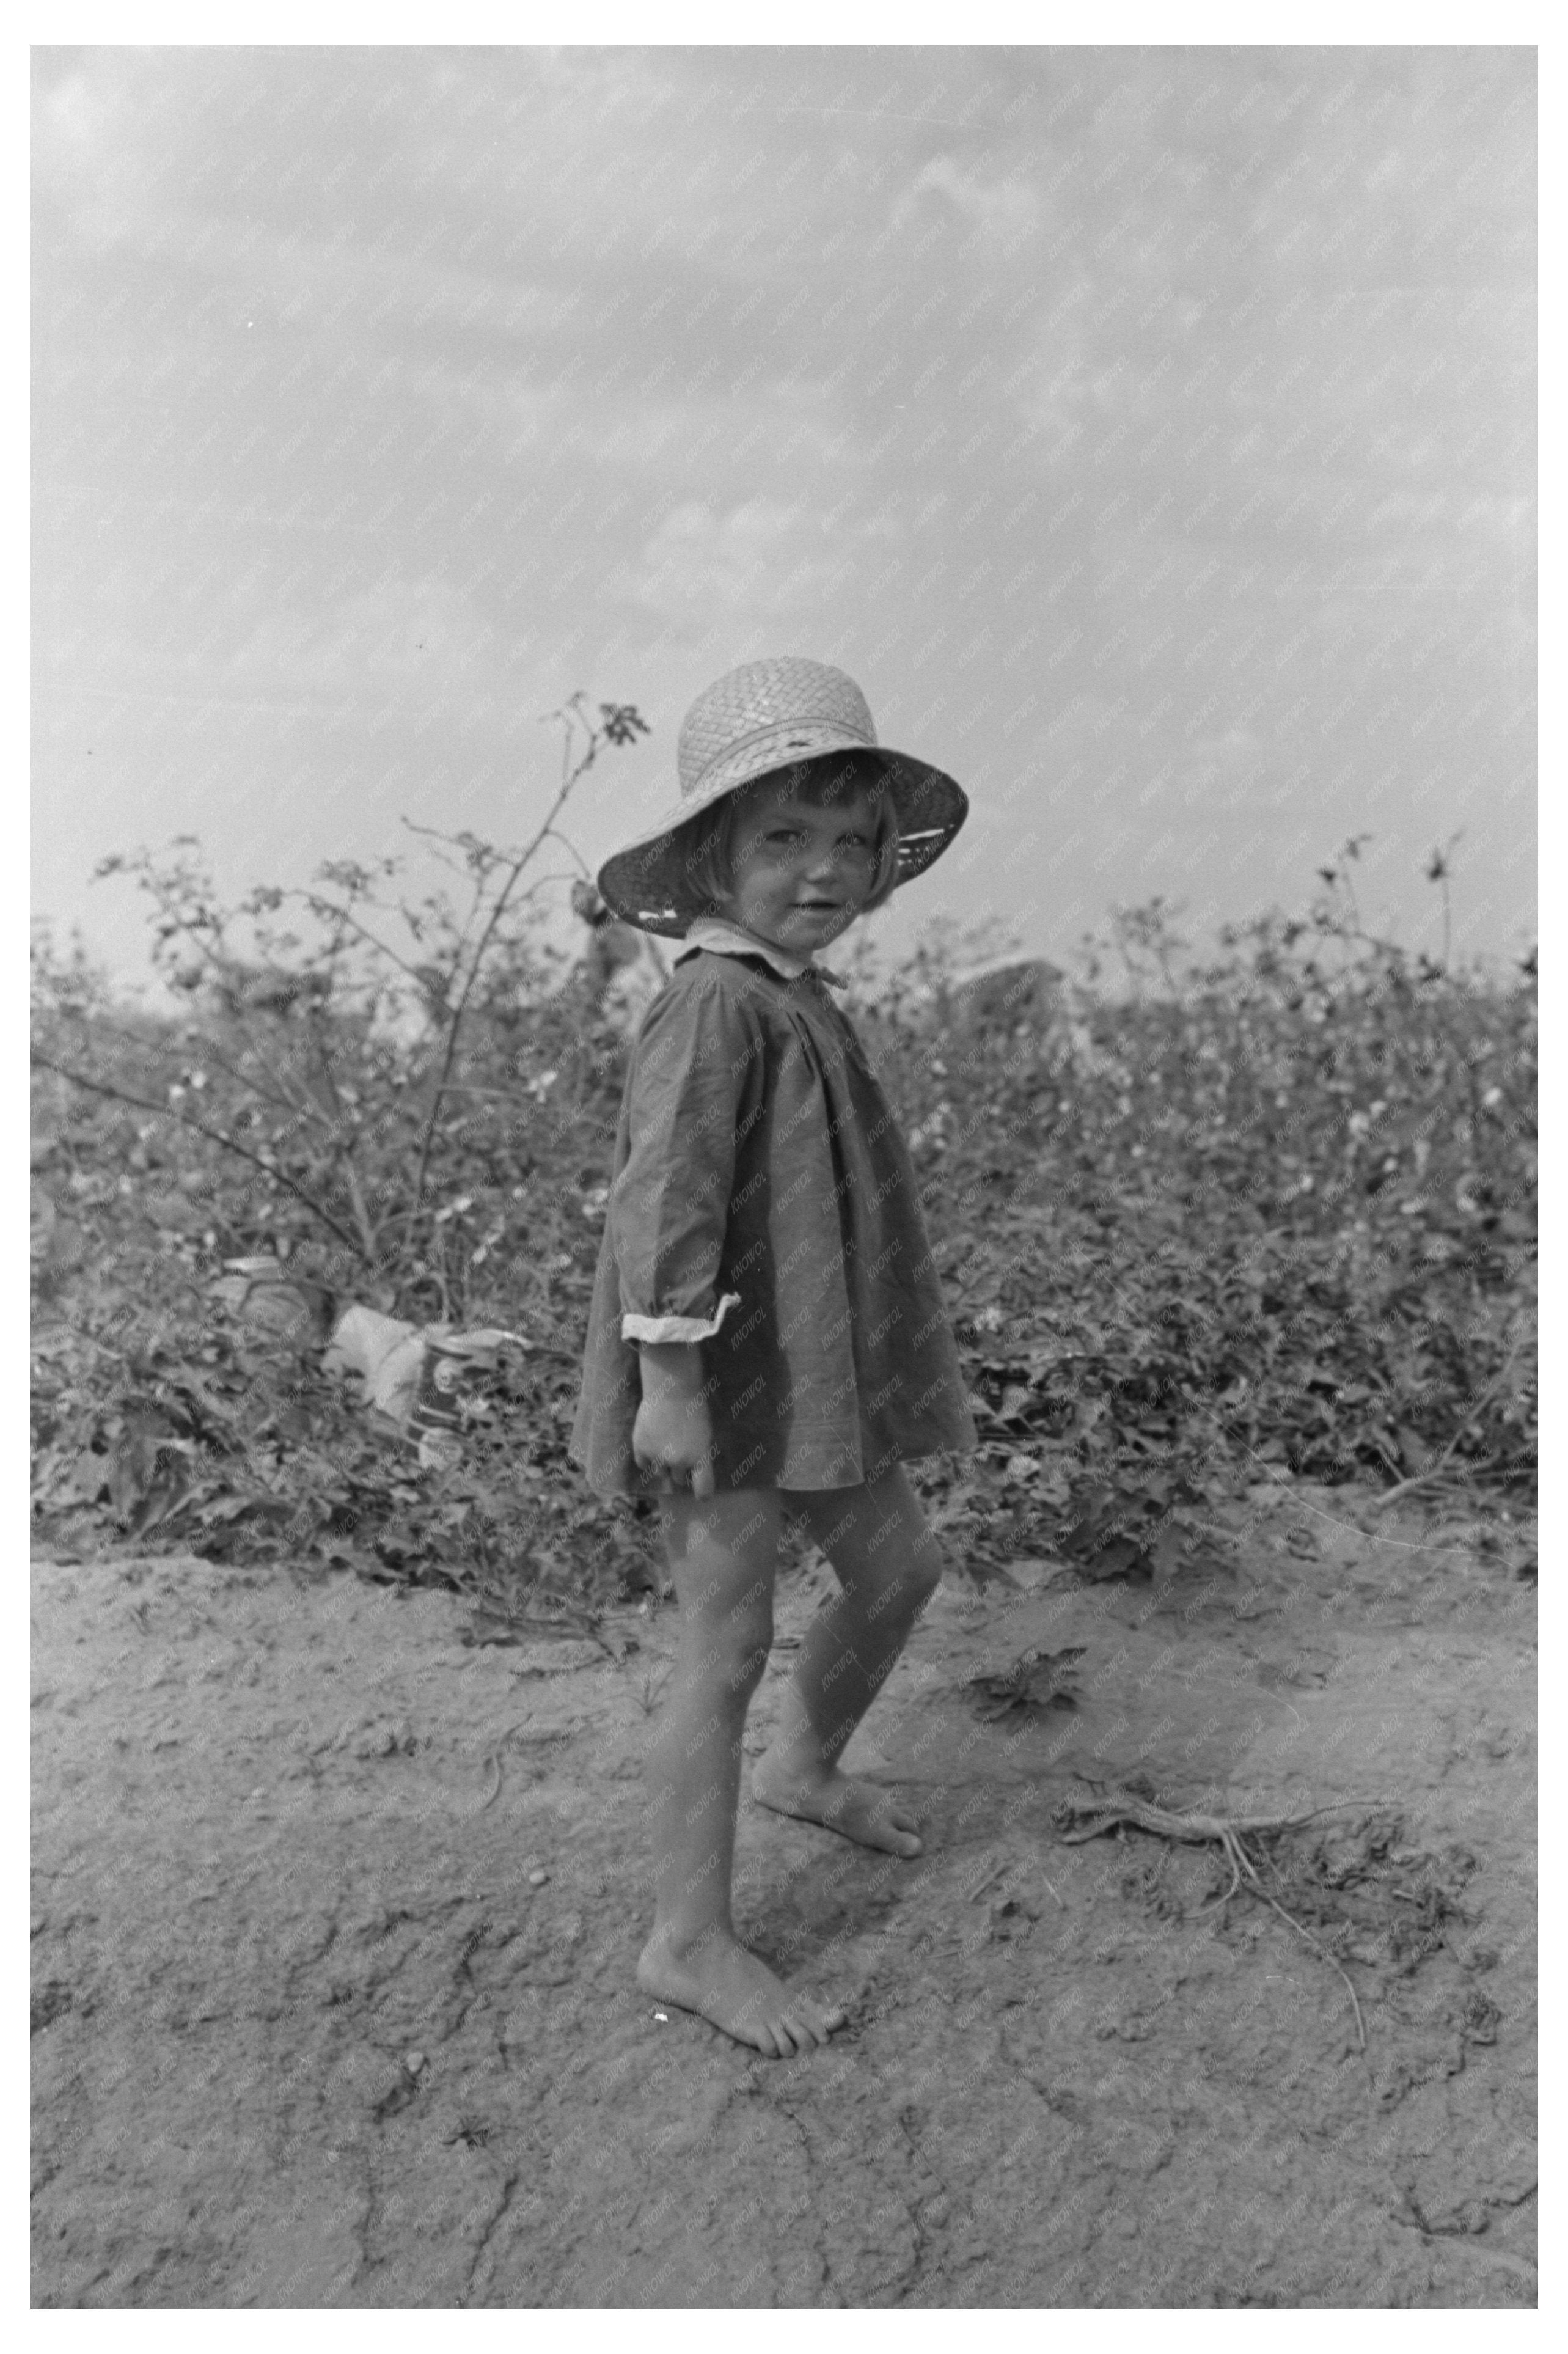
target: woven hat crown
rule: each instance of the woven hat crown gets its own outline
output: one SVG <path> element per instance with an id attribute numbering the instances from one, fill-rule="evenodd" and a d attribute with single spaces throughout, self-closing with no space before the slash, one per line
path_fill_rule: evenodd
<path id="1" fill-rule="evenodd" d="M 874 748 L 878 739 L 869 706 L 855 682 L 834 666 L 802 657 L 776 657 L 743 664 L 716 681 L 693 704 L 682 724 L 678 744 L 679 782 L 683 797 L 697 795 L 720 764 L 749 766 L 748 752 L 768 755 L 762 765 L 786 764 L 793 754 L 807 758 L 823 749 L 823 732 Z"/>

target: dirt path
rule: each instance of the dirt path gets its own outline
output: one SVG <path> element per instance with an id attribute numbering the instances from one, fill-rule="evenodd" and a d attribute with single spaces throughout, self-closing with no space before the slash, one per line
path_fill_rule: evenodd
<path id="1" fill-rule="evenodd" d="M 639 1647 L 618 1664 L 591 1644 L 465 1648 L 465 1614 L 447 1598 L 173 1561 L 35 1567 L 35 2302 L 49 2306 L 1521 2306 L 1534 2303 L 1533 1592 L 1473 1550 L 1421 1550 L 1409 1522 L 1375 1542 L 1344 1523 L 1345 1498 L 1301 1490 L 1259 1523 L 1230 1575 L 1160 1591 L 1035 1579 L 1033 1593 L 945 1586 L 853 1754 L 919 1792 L 927 1854 L 901 1865 L 747 1806 L 739 1835 L 740 1919 L 762 1951 L 850 2003 L 852 2028 L 815 2059 L 767 2064 L 679 2012 L 662 2019 L 631 1978 L 648 1911 L 640 1830 L 644 1750 L 676 1634 L 673 1610 L 615 1622 Z M 1341 1952 L 1366 2020 L 1362 2057 L 1343 1979 L 1277 1914 L 1246 1896 L 1198 1911 L 1228 1880 L 1211 1853 L 1135 1834 L 1063 1845 L 1051 1810 L 1085 1784 L 1143 1773 L 1164 1801 L 1269 1813 L 1366 1797 L 1279 1843 L 1275 1892 Z M 1081 1646 L 1078 1707 L 981 1722 L 966 1681 L 1033 1646 Z M 759 1747 L 821 1574 L 807 1571 L 780 1593 L 778 1649 L 747 1737 Z"/>

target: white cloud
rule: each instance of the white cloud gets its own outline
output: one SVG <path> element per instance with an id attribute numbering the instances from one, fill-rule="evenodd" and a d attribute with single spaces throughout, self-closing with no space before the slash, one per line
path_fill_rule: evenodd
<path id="1" fill-rule="evenodd" d="M 1031 429 L 1055 440 L 1075 440 L 1084 429 L 1084 411 L 1096 394 L 1084 338 L 1076 330 L 1054 335 L 1012 377 L 1008 387 L 1018 413 Z"/>
<path id="2" fill-rule="evenodd" d="M 95 59 L 91 67 L 79 68 L 50 87 L 40 84 L 34 111 L 33 163 L 37 186 L 60 205 L 77 239 L 90 251 L 107 251 L 122 242 L 147 212 L 149 175 L 139 135 L 137 97 L 143 96 L 155 131 L 163 96 L 156 88 L 139 90 L 135 67 L 115 72 Z"/>
<path id="3" fill-rule="evenodd" d="M 810 523 L 800 507 L 757 498 L 722 514 L 706 503 L 687 503 L 671 510 L 645 545 L 637 565 L 624 568 L 615 584 L 619 593 L 669 620 L 711 619 L 715 615 L 776 618 L 815 607 L 842 586 L 853 565 L 853 551 Z"/>
<path id="4" fill-rule="evenodd" d="M 605 464 L 657 468 L 666 461 L 686 474 L 707 455 L 726 459 L 744 432 L 772 456 L 785 444 L 819 464 L 842 456 L 847 432 L 823 407 L 762 388 L 740 404 L 728 398 L 649 396 L 635 387 L 623 392 L 540 387 L 514 378 L 497 389 L 469 388 L 470 404 L 494 427 L 502 453 L 511 456 L 547 440 L 553 461 L 568 452 Z"/>
<path id="5" fill-rule="evenodd" d="M 398 124 L 418 185 L 441 202 L 466 209 L 485 242 L 540 246 L 584 282 L 603 282 L 608 265 L 696 271 L 700 284 L 795 281 L 802 237 L 813 243 L 840 230 L 847 195 L 856 199 L 871 179 L 872 163 L 842 138 L 825 160 L 814 125 L 805 141 L 790 110 L 745 105 L 743 92 L 756 74 L 745 53 L 665 48 L 513 48 L 498 69 L 491 53 L 472 52 L 399 108 Z M 772 71 L 763 67 L 760 86 L 772 97 Z"/>
<path id="6" fill-rule="evenodd" d="M 1535 502 L 1528 496 L 1467 493 L 1462 490 L 1440 490 L 1429 492 L 1400 491 L 1386 494 L 1367 515 L 1366 529 L 1391 523 L 1417 527 L 1444 525 L 1453 528 L 1488 531 L 1510 538 L 1531 527 Z"/>
<path id="7" fill-rule="evenodd" d="M 340 600 L 317 614 L 285 607 L 265 616 L 228 666 L 232 683 L 302 692 L 375 695 L 425 703 L 456 700 L 471 705 L 476 694 L 497 684 L 505 663 L 497 658 L 494 630 L 462 592 L 440 580 L 392 578 Z"/>
<path id="8" fill-rule="evenodd" d="M 1208 760 L 1240 759 L 1251 760 L 1261 750 L 1262 739 L 1249 726 L 1234 724 L 1222 733 L 1194 738 L 1188 748 L 1192 757 Z"/>
<path id="9" fill-rule="evenodd" d="M 1398 492 L 1384 496 L 1366 517 L 1366 529 L 1388 523 L 1419 526 L 1428 525 L 1446 520 L 1452 513 L 1452 501 L 1446 491 L 1428 493 Z"/>
<path id="10" fill-rule="evenodd" d="M 741 400 L 725 394 L 662 394 L 645 389 L 633 376 L 629 383 L 542 383 L 518 371 L 502 376 L 482 368 L 463 374 L 436 360 L 409 372 L 408 392 L 446 414 L 478 419 L 489 431 L 498 459 L 509 463 L 546 450 L 553 466 L 569 455 L 607 466 L 688 477 L 706 457 L 727 469 L 760 450 L 772 464 L 803 463 L 813 469 L 841 466 L 855 457 L 855 446 L 836 391 L 811 382 L 758 386 Z"/>
<path id="11" fill-rule="evenodd" d="M 895 220 L 901 222 L 912 214 L 921 196 L 930 194 L 946 199 L 962 217 L 1012 242 L 1033 233 L 1041 224 L 1044 208 L 1041 195 L 1030 180 L 1013 175 L 989 181 L 966 169 L 946 154 L 934 158 L 920 170 L 908 195 L 895 210 Z"/>
<path id="12" fill-rule="evenodd" d="M 52 145 L 60 158 L 85 164 L 98 150 L 104 131 L 118 110 L 104 91 L 93 90 L 85 74 L 78 70 L 42 97 L 39 108 L 40 147 L 47 158 Z"/>

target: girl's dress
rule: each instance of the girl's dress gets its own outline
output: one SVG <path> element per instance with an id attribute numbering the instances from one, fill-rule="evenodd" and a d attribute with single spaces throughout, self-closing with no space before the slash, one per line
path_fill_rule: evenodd
<path id="1" fill-rule="evenodd" d="M 570 1454 L 599 1494 L 653 1494 L 661 1482 L 634 1464 L 630 1435 L 641 1398 L 638 1341 L 697 1342 L 713 1428 L 717 1487 L 819 1490 L 854 1487 L 903 1458 L 974 1448 L 977 1439 L 907 1151 L 853 1027 L 830 998 L 827 978 L 725 926 L 693 928 L 715 945 L 688 947 L 638 1032 L 625 1090 Z"/>

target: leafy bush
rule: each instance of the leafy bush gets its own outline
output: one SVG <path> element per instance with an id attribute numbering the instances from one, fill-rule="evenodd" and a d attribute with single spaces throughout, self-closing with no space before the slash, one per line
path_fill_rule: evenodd
<path id="1" fill-rule="evenodd" d="M 1067 1548 L 1107 1566 L 1147 1562 L 1158 1534 L 1169 1566 L 1181 1540 L 1180 1509 L 1286 1470 L 1334 1483 L 1366 1475 L 1398 1487 L 1464 1479 L 1471 1491 L 1531 1493 L 1535 1458 L 1535 996 L 1533 958 L 1513 986 L 1444 969 L 1363 934 L 1332 896 L 1302 923 L 1270 916 L 1229 934 L 1219 960 L 1182 965 L 1159 906 L 1123 916 L 1121 928 L 1158 945 L 1155 965 L 1119 1002 L 1075 991 L 1042 1051 L 1029 1033 L 979 1034 L 958 1055 L 889 1059 L 895 1094 L 912 1130 L 975 1388 L 990 1409 L 971 1511 L 977 1530 L 1029 1551 L 1065 1525 Z"/>
<path id="2" fill-rule="evenodd" d="M 41 1186 L 35 1353 L 35 1525 L 56 1543 L 178 1545 L 224 1558 L 284 1555 L 461 1585 L 497 1614 L 592 1612 L 609 1594 L 651 1585 L 649 1516 L 594 1500 L 566 1459 L 626 1050 L 585 979 L 544 947 L 529 867 L 586 765 L 642 726 L 629 706 L 567 707 L 561 795 L 533 844 L 506 854 L 469 835 L 429 838 L 459 884 L 408 897 L 398 865 L 331 864 L 306 893 L 263 890 L 225 911 L 193 842 L 104 864 L 148 894 L 165 1009 L 129 1007 L 45 935 L 35 947 L 35 1114 Z M 1193 1555 L 1215 1502 L 1277 1474 L 1525 1499 L 1534 1468 L 1534 959 L 1508 981 L 1407 954 L 1361 930 L 1349 883 L 1353 843 L 1306 917 L 1263 917 L 1195 960 L 1161 904 L 1119 913 L 1041 1021 L 969 1023 L 950 981 L 967 944 L 948 928 L 892 974 L 852 971 L 853 1007 L 911 1141 L 982 1436 L 978 1457 L 920 1466 L 918 1479 L 955 1554 L 977 1571 L 1023 1553 L 1065 1552 L 1090 1575 L 1168 1573 Z M 332 1308 L 354 1299 L 417 1322 L 502 1326 L 528 1339 L 474 1411 L 461 1465 L 429 1473 L 321 1368 Z M 305 1346 L 219 1310 L 210 1287 L 226 1259 L 274 1253 L 319 1308 Z"/>

